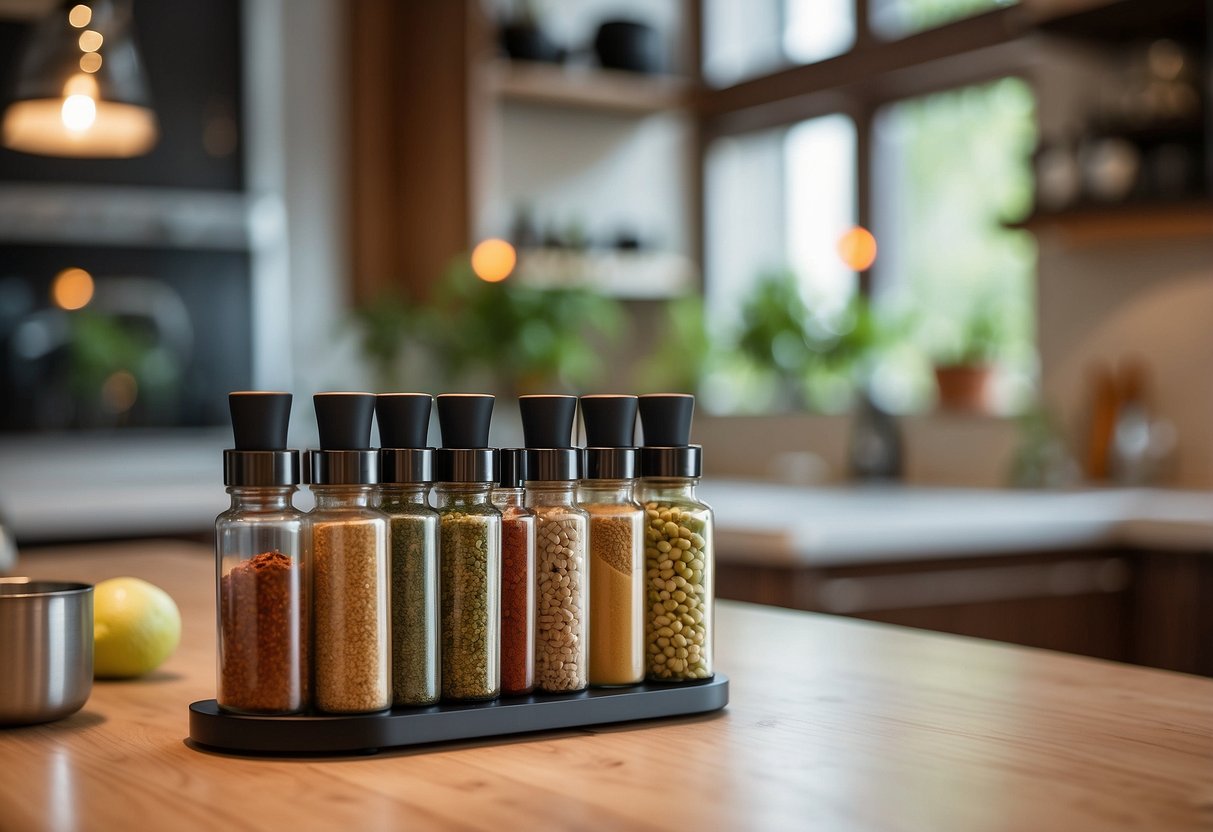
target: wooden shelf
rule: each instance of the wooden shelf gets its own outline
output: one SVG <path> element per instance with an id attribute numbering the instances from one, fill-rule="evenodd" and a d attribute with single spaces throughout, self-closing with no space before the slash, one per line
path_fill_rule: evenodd
<path id="1" fill-rule="evenodd" d="M 1083 246 L 1118 241 L 1167 240 L 1206 236 L 1213 238 L 1213 199 L 1190 199 L 1185 201 L 1077 207 L 1056 212 L 1039 211 L 1020 222 L 1008 224 L 1010 228 L 1020 228 L 1035 232 L 1057 232 L 1071 246 Z"/>
<path id="2" fill-rule="evenodd" d="M 502 100 L 561 107 L 627 114 L 642 115 L 676 110 L 687 107 L 690 103 L 692 86 L 686 79 L 667 75 L 648 75 L 623 71 L 530 62 L 499 60 L 486 65 L 488 89 Z"/>
<path id="3" fill-rule="evenodd" d="M 1206 36 L 1205 23 L 1207 19 L 1204 2 L 1189 0 L 1035 0 L 1023 4 L 1022 9 L 1029 21 L 1044 31 L 1106 43 L 1119 44 L 1157 37 L 1170 37 L 1198 44 L 1203 43 Z"/>

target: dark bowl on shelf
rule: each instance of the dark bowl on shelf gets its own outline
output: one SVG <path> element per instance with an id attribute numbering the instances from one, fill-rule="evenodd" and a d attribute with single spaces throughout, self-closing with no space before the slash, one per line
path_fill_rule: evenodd
<path id="1" fill-rule="evenodd" d="M 645 73 L 655 73 L 661 71 L 662 66 L 661 43 L 659 33 L 651 26 L 636 21 L 612 20 L 600 24 L 595 40 L 595 49 L 600 65 L 605 68 Z"/>
<path id="2" fill-rule="evenodd" d="M 541 27 L 532 23 L 508 23 L 501 26 L 499 36 L 501 45 L 508 57 L 513 60 L 553 63 L 562 63 L 567 51 L 553 42 Z"/>

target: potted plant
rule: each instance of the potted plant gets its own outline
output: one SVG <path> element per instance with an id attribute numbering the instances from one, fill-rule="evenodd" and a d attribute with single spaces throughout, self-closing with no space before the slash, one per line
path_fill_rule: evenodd
<path id="1" fill-rule="evenodd" d="M 807 405 L 810 409 L 828 412 L 844 412 L 852 406 L 858 389 L 862 386 L 868 365 L 881 340 L 882 333 L 865 298 L 856 294 L 843 309 L 823 311 L 811 307 L 802 296 L 800 282 L 794 273 L 784 270 L 761 277 L 743 305 L 741 326 L 737 338 L 738 352 L 777 385 L 779 403 L 788 409 Z"/>
<path id="2" fill-rule="evenodd" d="M 968 413 L 990 413 L 993 408 L 993 381 L 997 368 L 997 362 L 1003 343 L 1003 328 L 999 307 L 993 303 L 979 303 L 974 305 L 959 327 L 959 335 L 948 348 L 936 350 L 934 370 L 938 392 L 938 405 L 941 410 Z"/>
<path id="3" fill-rule="evenodd" d="M 622 332 L 623 312 L 617 301 L 580 288 L 538 288 L 520 284 L 515 276 L 493 284 L 476 278 L 466 255 L 454 261 L 428 301 L 411 305 L 391 298 L 357 310 L 354 317 L 362 332 L 362 351 L 375 368 L 379 383 L 386 388 L 399 387 L 406 371 L 421 372 L 418 367 L 437 369 L 442 379 L 493 388 L 506 395 L 580 389 L 598 380 L 604 369 L 603 347 L 613 343 Z"/>

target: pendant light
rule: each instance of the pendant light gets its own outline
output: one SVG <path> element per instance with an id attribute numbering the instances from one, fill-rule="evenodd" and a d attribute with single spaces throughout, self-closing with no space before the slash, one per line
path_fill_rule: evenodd
<path id="1" fill-rule="evenodd" d="M 147 153 L 158 140 L 158 124 L 150 103 L 145 75 L 130 31 L 131 0 L 70 0 L 36 23 L 19 62 L 14 94 L 4 116 L 0 133 L 5 147 L 29 153 L 56 156 L 108 158 L 132 157 Z"/>

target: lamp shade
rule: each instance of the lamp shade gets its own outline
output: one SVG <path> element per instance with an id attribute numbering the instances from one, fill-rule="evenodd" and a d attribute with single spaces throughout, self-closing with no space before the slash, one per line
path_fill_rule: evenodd
<path id="1" fill-rule="evenodd" d="M 36 24 L 22 54 L 11 101 L 5 112 L 0 132 L 5 147 L 29 153 L 58 156 L 124 158 L 148 153 L 158 139 L 158 123 L 151 107 L 145 75 L 131 33 L 130 0 L 90 0 L 76 3 L 68 0 Z"/>

